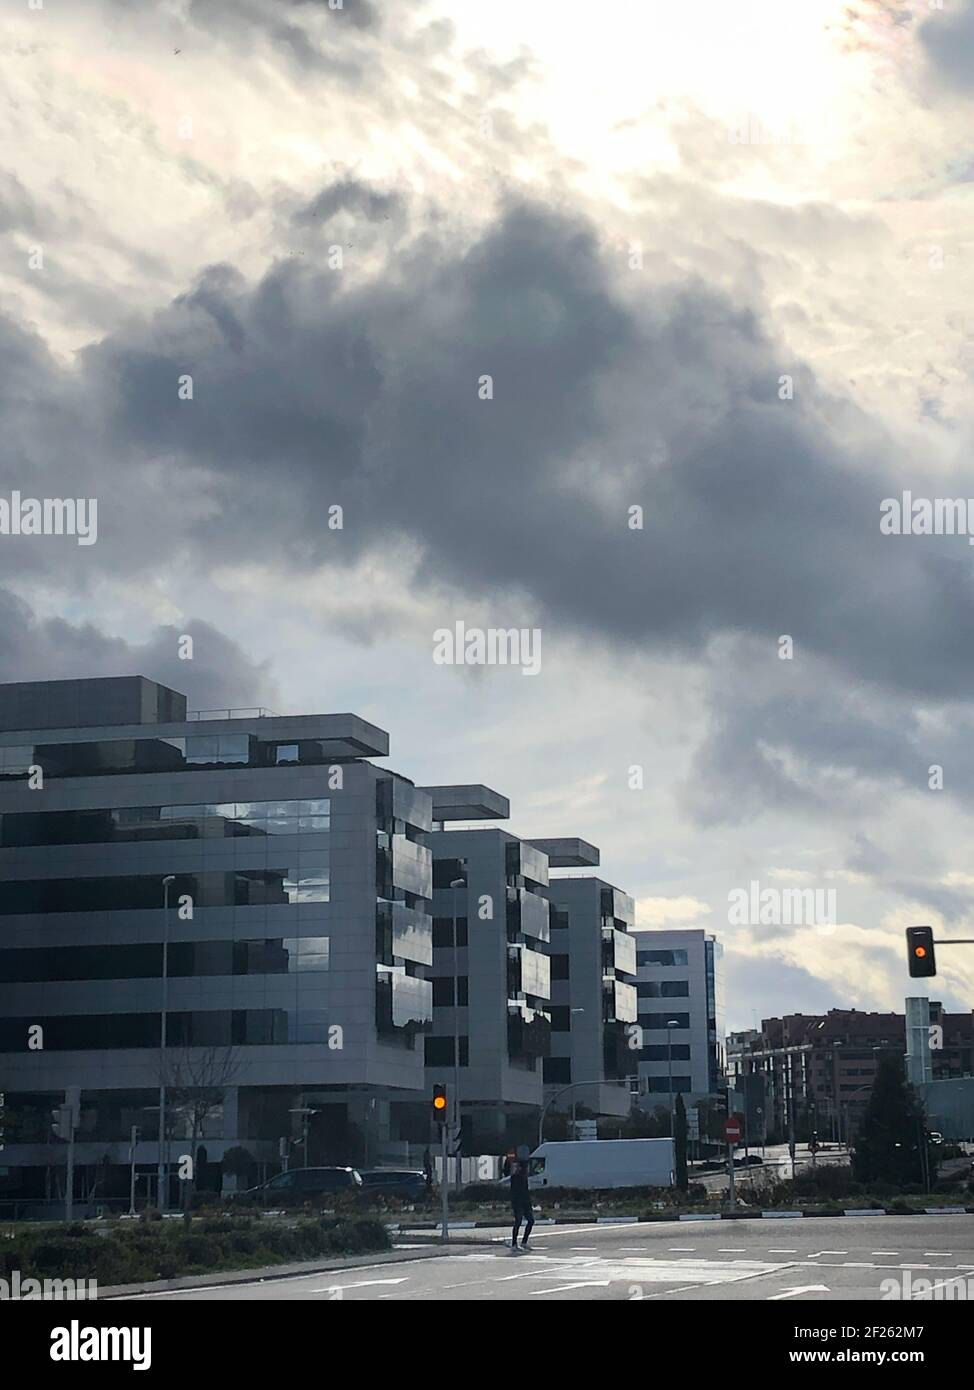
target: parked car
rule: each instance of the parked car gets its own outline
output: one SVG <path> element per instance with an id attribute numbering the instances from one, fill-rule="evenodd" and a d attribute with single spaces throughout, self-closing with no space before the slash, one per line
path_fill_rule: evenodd
<path id="1" fill-rule="evenodd" d="M 360 1171 L 363 1195 L 366 1199 L 370 1195 L 394 1196 L 411 1201 L 418 1200 L 425 1196 L 427 1191 L 426 1177 L 423 1171 L 374 1169 Z"/>
<path id="2" fill-rule="evenodd" d="M 362 1192 L 362 1178 L 357 1170 L 349 1167 L 312 1167 L 288 1170 L 279 1174 L 265 1183 L 235 1195 L 234 1201 L 249 1203 L 261 1203 L 268 1206 L 279 1205 L 292 1205 L 327 1195 L 354 1195 Z"/>

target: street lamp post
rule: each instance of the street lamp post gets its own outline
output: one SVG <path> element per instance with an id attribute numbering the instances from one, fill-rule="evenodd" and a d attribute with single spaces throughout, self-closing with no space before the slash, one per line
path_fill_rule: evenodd
<path id="1" fill-rule="evenodd" d="M 169 894 L 170 887 L 175 881 L 175 875 L 168 875 L 162 879 L 164 895 L 164 911 L 162 971 L 160 1073 L 157 1182 L 157 1203 L 160 1213 L 164 1212 L 168 1204 L 167 1181 L 167 1156 L 165 1152 L 166 1112 L 167 1021 L 168 989 Z"/>
<path id="2" fill-rule="evenodd" d="M 458 945 L 457 941 L 458 929 L 457 890 L 461 887 L 466 887 L 466 879 L 458 877 L 450 882 L 453 898 L 452 925 L 454 1056 L 454 1097 L 453 1101 L 454 1129 L 457 1145 L 455 1178 L 457 1189 L 461 1187 L 462 1162 L 459 1141 L 461 1122 L 460 1097 L 460 1043 Z M 464 867 L 465 861 L 461 859 L 459 863 Z M 446 1181 L 445 1171 L 442 1178 Z"/>
<path id="3" fill-rule="evenodd" d="M 302 1115 L 302 1131 L 303 1165 L 306 1169 L 309 1165 L 309 1128 L 310 1116 L 318 1112 L 315 1107 L 301 1106 L 290 1108 L 289 1113 Z"/>
<path id="4" fill-rule="evenodd" d="M 576 1098 L 574 1094 L 572 1095 L 571 1116 L 571 1137 L 574 1142 L 576 1136 Z M 586 1011 L 581 1007 L 569 1009 L 569 1016 L 576 1014 L 582 1014 Z"/>
<path id="5" fill-rule="evenodd" d="M 599 1086 L 605 1084 L 600 1080 L 591 1080 L 571 1083 L 561 1088 L 552 1095 L 542 1108 L 539 1121 L 538 1145 L 543 1144 L 543 1126 L 548 1111 L 557 1099 L 567 1092 L 579 1087 L 589 1085 Z"/>
<path id="6" fill-rule="evenodd" d="M 679 1026 L 678 1020 L 668 1020 L 666 1026 L 667 1031 L 668 1077 L 669 1125 L 670 1137 L 674 1138 L 674 1105 L 672 1075 L 672 1029 Z"/>

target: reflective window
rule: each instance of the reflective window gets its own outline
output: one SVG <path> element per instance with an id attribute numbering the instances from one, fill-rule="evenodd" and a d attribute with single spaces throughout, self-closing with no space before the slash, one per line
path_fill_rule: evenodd
<path id="1" fill-rule="evenodd" d="M 637 995 L 641 998 L 673 998 L 689 996 L 689 982 L 685 980 L 655 980 L 636 982 Z"/>
<path id="2" fill-rule="evenodd" d="M 687 950 L 676 950 L 642 951 L 637 951 L 637 965 L 684 966 L 688 965 L 688 957 Z"/>
<path id="3" fill-rule="evenodd" d="M 170 941 L 167 966 L 170 977 L 262 975 L 328 971 L 329 965 L 329 937 L 265 938 L 250 940 Z M 0 983 L 41 983 L 58 981 L 160 978 L 162 970 L 162 945 L 157 942 L 147 943 L 20 948 L 0 951 Z"/>
<path id="4" fill-rule="evenodd" d="M 179 839 L 213 839 L 329 831 L 330 825 L 330 801 L 326 799 L 304 799 L 280 802 L 213 803 L 96 809 L 75 811 L 6 813 L 0 816 L 0 847 L 39 845 L 127 842 Z"/>
<path id="5" fill-rule="evenodd" d="M 282 1045 L 298 1040 L 298 1034 L 306 1032 L 318 1041 L 322 1025 L 321 1010 L 256 1009 L 252 1010 L 174 1011 L 167 1013 L 167 1038 L 171 1046 L 195 1046 Z M 28 1025 L 39 1024 L 44 1028 L 45 1050 L 52 1051 L 98 1050 L 121 1048 L 159 1048 L 161 1033 L 161 1016 L 157 1013 L 123 1014 L 9 1018 L 0 1019 L 0 1051 L 23 1051 Z"/>
<path id="6" fill-rule="evenodd" d="M 9 881 L 0 884 L 0 915 L 161 909 L 165 900 L 160 875 Z M 297 904 L 328 901 L 330 894 L 327 864 L 289 869 L 243 869 L 227 872 L 176 873 L 170 902 L 187 893 L 199 907 L 239 905 Z"/>
<path id="7" fill-rule="evenodd" d="M 0 775 L 24 775 L 30 766 L 35 763 L 33 746 L 9 746 L 0 748 Z"/>
<path id="8" fill-rule="evenodd" d="M 211 735 L 190 736 L 185 739 L 187 765 L 203 765 L 248 764 L 251 756 L 251 737 L 247 734 L 219 734 Z"/>
<path id="9" fill-rule="evenodd" d="M 675 1021 L 677 1028 L 682 1029 L 689 1028 L 689 1013 L 675 1013 L 667 1012 L 664 1013 L 639 1014 L 638 1022 L 643 1028 L 651 1030 L 666 1030 L 669 1021 Z"/>

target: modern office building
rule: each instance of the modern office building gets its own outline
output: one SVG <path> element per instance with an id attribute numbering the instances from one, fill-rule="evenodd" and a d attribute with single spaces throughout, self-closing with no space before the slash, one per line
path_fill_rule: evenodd
<path id="1" fill-rule="evenodd" d="M 508 800 L 484 786 L 433 786 L 420 789 L 431 799 L 434 830 L 425 839 L 433 855 L 433 1028 L 425 1043 L 428 1084 L 444 1083 L 453 1097 L 459 1091 L 465 1153 L 495 1153 L 512 1144 L 533 1142 L 543 1094 L 542 1061 L 550 1045 L 550 1002 L 548 860 L 542 852 L 499 827 L 484 823 L 473 829 L 447 829 L 452 822 L 490 822 L 509 816 Z M 458 982 L 457 998 L 452 990 L 455 976 Z"/>
<path id="2" fill-rule="evenodd" d="M 379 1145 L 426 1126 L 423 1032 L 432 1024 L 432 852 L 423 842 L 431 827 L 432 799 L 407 780 L 368 761 L 388 754 L 388 735 L 351 713 L 276 717 L 262 711 L 187 713 L 185 696 L 142 677 L 0 685 L 0 1086 L 6 1098 L 2 1192 L 50 1196 L 53 1149 L 49 1114 L 71 1088 L 81 1089 L 75 1160 L 81 1197 L 97 1175 L 100 1195 L 127 1194 L 131 1127 L 141 1132 L 135 1159 L 148 1175 L 157 1162 L 158 1086 L 166 1082 L 170 1157 L 183 1152 L 188 1121 L 179 1092 L 209 1086 L 216 1098 L 203 1129 L 210 1162 L 238 1144 L 266 1163 L 286 1149 L 296 1163 L 346 1161 L 356 1146 L 375 1159 Z"/>
<path id="3" fill-rule="evenodd" d="M 702 930 L 651 930 L 636 933 L 638 1017 L 643 1042 L 639 1066 L 642 1095 L 641 1103 L 645 1108 L 669 1107 L 671 1096 L 682 1093 L 686 1105 L 725 1089 L 723 952 L 720 942 Z"/>
<path id="4" fill-rule="evenodd" d="M 577 872 L 600 864 L 599 849 L 580 838 L 532 839 L 531 846 L 546 855 L 551 873 L 547 896 L 551 903 L 551 1052 L 543 1063 L 546 1098 L 554 1108 L 567 1109 L 574 1104 L 597 1116 L 625 1117 L 631 1109 L 639 1056 L 634 1029 L 637 1019 L 636 970 L 636 942 L 633 936 L 634 899 L 595 875 Z"/>

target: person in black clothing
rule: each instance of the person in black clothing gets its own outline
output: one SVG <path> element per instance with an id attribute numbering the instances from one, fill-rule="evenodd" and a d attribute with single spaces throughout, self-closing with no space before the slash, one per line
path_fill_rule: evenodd
<path id="1" fill-rule="evenodd" d="M 528 1164 L 510 1155 L 505 1159 L 503 1175 L 510 1177 L 513 1220 L 511 1249 L 517 1249 L 519 1230 L 522 1220 L 526 1223 L 521 1248 L 527 1250 L 534 1219 L 528 1183 Z"/>

